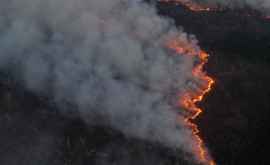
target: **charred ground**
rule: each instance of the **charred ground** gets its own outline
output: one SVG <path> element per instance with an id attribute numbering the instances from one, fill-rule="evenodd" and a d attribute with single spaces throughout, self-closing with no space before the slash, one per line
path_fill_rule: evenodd
<path id="1" fill-rule="evenodd" d="M 270 50 L 270 20 L 266 19 L 263 15 L 249 9 L 202 12 L 193 12 L 183 9 L 183 7 L 172 4 L 166 4 L 162 3 L 157 5 L 161 14 L 171 17 L 175 20 L 176 24 L 183 26 L 186 31 L 196 35 L 203 49 L 206 49 L 211 55 L 209 62 L 206 68 L 205 68 L 210 75 L 215 78 L 216 83 L 214 89 L 205 99 L 201 106 L 205 109 L 205 113 L 199 118 L 197 122 L 206 141 L 214 157 L 219 164 L 230 165 L 248 164 L 265 165 L 270 163 L 267 157 L 267 152 L 269 148 L 269 126 L 270 106 L 269 102 L 270 94 L 270 89 L 269 85 L 270 81 L 270 58 L 269 54 Z"/>
<path id="2" fill-rule="evenodd" d="M 208 51 L 211 55 L 207 70 L 216 80 L 214 91 L 210 92 L 200 106 L 205 109 L 204 114 L 196 121 L 200 128 L 202 136 L 205 140 L 213 156 L 220 165 L 234 165 L 247 164 L 266 165 L 270 163 L 267 158 L 268 142 L 270 104 L 269 100 L 270 96 L 270 55 L 270 21 L 264 18 L 258 13 L 248 10 L 230 11 L 232 10 L 194 13 L 178 5 L 161 3 L 157 4 L 160 14 L 174 19 L 176 24 L 184 27 L 185 31 L 196 35 L 202 48 Z M 92 128 L 86 127 L 84 123 L 76 118 L 62 117 L 48 99 L 38 97 L 24 90 L 8 77 L 1 75 L 0 84 L 0 103 L 1 107 L 0 118 L 0 129 L 1 133 L 0 140 L 0 164 L 5 165 L 58 164 L 76 165 L 91 164 L 103 165 L 110 164 L 140 165 L 161 164 L 189 164 L 182 158 L 182 154 L 177 151 L 162 147 L 158 144 L 154 144 L 127 137 L 116 131 L 109 128 L 102 128 L 94 126 Z"/>

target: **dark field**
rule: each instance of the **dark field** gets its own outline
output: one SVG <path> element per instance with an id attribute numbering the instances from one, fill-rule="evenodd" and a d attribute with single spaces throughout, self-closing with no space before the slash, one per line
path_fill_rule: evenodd
<path id="1" fill-rule="evenodd" d="M 200 105 L 205 111 L 196 121 L 201 131 L 201 135 L 205 141 L 213 157 L 219 165 L 269 165 L 270 161 L 268 157 L 269 141 L 270 101 L 270 20 L 265 19 L 258 13 L 249 9 L 234 11 L 230 10 L 194 13 L 180 6 L 161 3 L 157 5 L 160 14 L 174 19 L 176 24 L 183 27 L 186 32 L 194 34 L 198 38 L 201 48 L 212 54 L 205 69 L 215 79 L 216 83 L 213 90 L 208 94 Z M 128 137 L 110 128 L 101 128 L 97 126 L 88 127 L 73 114 L 63 118 L 49 99 L 36 96 L 20 87 L 13 79 L 5 74 L 1 74 L 0 79 L 0 165 L 108 165 L 186 165 L 191 164 L 183 159 L 183 153 L 155 144 Z"/>
<path id="2" fill-rule="evenodd" d="M 270 163 L 269 159 L 267 158 L 269 146 L 269 137 L 270 105 L 269 101 L 270 97 L 270 55 L 270 20 L 264 19 L 263 16 L 249 9 L 236 11 L 228 10 L 217 12 L 208 12 L 194 13 L 173 5 L 159 4 L 160 13 L 172 17 L 176 23 L 183 26 L 185 30 L 196 35 L 203 49 L 206 49 L 211 55 L 209 62 L 205 69 L 216 81 L 214 89 L 205 99 L 201 106 L 205 109 L 205 113 L 199 118 L 197 122 L 213 156 L 219 164 L 228 165 L 252 164 L 261 165 L 266 165 Z"/>

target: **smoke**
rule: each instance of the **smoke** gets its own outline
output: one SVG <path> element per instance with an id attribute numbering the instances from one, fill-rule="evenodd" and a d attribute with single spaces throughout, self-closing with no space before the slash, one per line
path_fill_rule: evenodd
<path id="1" fill-rule="evenodd" d="M 195 82 L 191 72 L 196 61 L 193 57 L 176 55 L 165 47 L 166 43 L 169 39 L 176 38 L 182 43 L 190 46 L 199 51 L 196 40 L 182 31 L 175 28 L 170 20 L 158 16 L 154 8 L 142 2 L 135 3 L 126 0 L 11 0 L 0 0 L 0 71 L 9 73 L 24 87 L 38 95 L 49 97 L 55 102 L 63 114 L 69 108 L 79 113 L 82 118 L 89 124 L 107 125 L 122 132 L 128 136 L 139 138 L 161 143 L 168 146 L 180 148 L 187 152 L 192 152 L 194 143 L 191 131 L 183 125 L 183 117 L 180 110 L 175 106 L 179 92 L 189 88 L 188 82 Z"/>

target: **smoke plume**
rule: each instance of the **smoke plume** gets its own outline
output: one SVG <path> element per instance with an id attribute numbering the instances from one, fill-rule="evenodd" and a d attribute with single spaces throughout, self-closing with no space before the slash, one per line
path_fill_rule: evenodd
<path id="1" fill-rule="evenodd" d="M 133 2 L 126 0 L 12 0 L 1 0 L 0 13 L 0 66 L 1 72 L 9 73 L 23 86 L 37 95 L 44 96 L 51 98 L 63 113 L 72 106 L 72 110 L 77 111 L 88 124 L 106 125 L 118 130 L 129 136 L 161 143 L 168 146 L 180 148 L 187 152 L 192 152 L 193 145 L 192 132 L 182 124 L 183 115 L 175 105 L 180 92 L 199 83 L 192 76 L 192 69 L 196 60 L 191 56 L 180 56 L 167 49 L 165 42 L 176 37 L 182 44 L 190 46 L 199 51 L 196 39 L 173 26 L 171 21 L 157 15 L 154 8 L 142 2 Z"/>

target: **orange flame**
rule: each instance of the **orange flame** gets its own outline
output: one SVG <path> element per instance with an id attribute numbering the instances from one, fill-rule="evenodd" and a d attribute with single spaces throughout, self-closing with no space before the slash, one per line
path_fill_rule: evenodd
<path id="1" fill-rule="evenodd" d="M 214 6 L 213 8 L 211 7 L 209 7 L 205 5 L 200 4 L 191 0 L 158 0 L 161 2 L 173 2 L 177 4 L 180 4 L 187 7 L 190 10 L 196 12 L 209 11 L 214 10 Z"/>
<path id="2" fill-rule="evenodd" d="M 180 41 L 176 40 L 170 40 L 167 45 L 168 48 L 173 50 L 178 54 L 183 55 L 187 55 L 196 56 L 199 60 L 199 64 L 198 64 L 194 67 L 192 71 L 192 75 L 201 82 L 203 82 L 199 89 L 194 90 L 190 91 L 185 91 L 184 94 L 181 94 L 179 101 L 180 106 L 185 109 L 188 113 L 187 117 L 185 118 L 185 122 L 188 127 L 192 129 L 193 135 L 196 141 L 196 145 L 194 149 L 199 161 L 205 164 L 210 165 L 215 165 L 215 164 L 214 160 L 212 160 L 205 146 L 203 141 L 199 135 L 199 130 L 197 125 L 192 122 L 192 120 L 196 119 L 203 111 L 201 108 L 197 107 L 196 103 L 201 102 L 204 97 L 211 89 L 214 83 L 214 80 L 206 74 L 203 70 L 204 65 L 207 63 L 209 55 L 206 52 L 202 51 L 196 51 L 193 47 L 188 45 L 189 44 L 184 44 Z"/>

